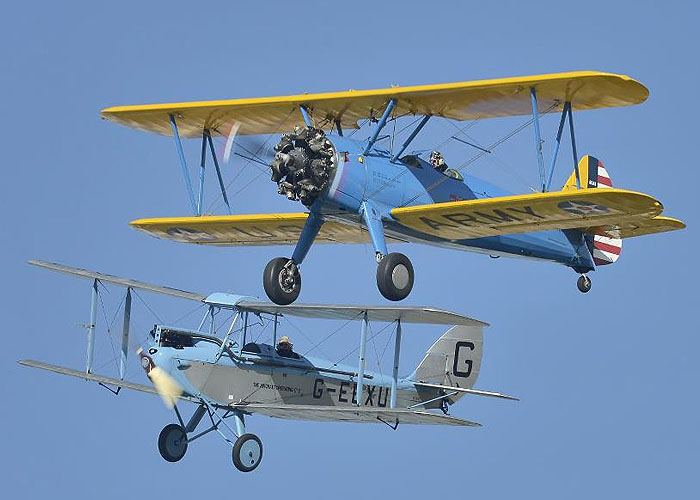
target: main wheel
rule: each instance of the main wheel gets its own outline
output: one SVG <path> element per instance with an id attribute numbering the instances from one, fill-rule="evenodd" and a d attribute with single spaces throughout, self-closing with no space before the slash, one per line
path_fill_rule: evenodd
<path id="1" fill-rule="evenodd" d="M 249 472 L 255 469 L 261 463 L 263 452 L 262 441 L 255 434 L 242 434 L 235 442 L 232 453 L 233 462 L 236 468 L 243 472 Z"/>
<path id="2" fill-rule="evenodd" d="M 585 293 L 586 293 L 591 290 L 592 284 L 591 279 L 587 276 L 586 275 L 582 275 L 578 278 L 577 282 L 577 286 L 580 292 Z"/>
<path id="3" fill-rule="evenodd" d="M 177 462 L 183 458 L 187 450 L 188 445 L 186 432 L 183 427 L 177 424 L 169 424 L 164 427 L 160 433 L 158 441 L 158 448 L 161 455 L 167 462 Z"/>
<path id="4" fill-rule="evenodd" d="M 414 272 L 413 267 L 408 257 L 400 253 L 390 253 L 382 258 L 378 265 L 377 272 L 377 285 L 382 295 L 389 300 L 396 301 L 402 300 L 408 296 L 412 289 L 414 281 Z"/>
<path id="5" fill-rule="evenodd" d="M 290 259 L 281 257 L 271 260 L 267 265 L 263 274 L 263 284 L 265 292 L 271 301 L 279 305 L 286 305 L 295 301 L 300 293 L 301 287 L 301 277 L 297 265 Z"/>

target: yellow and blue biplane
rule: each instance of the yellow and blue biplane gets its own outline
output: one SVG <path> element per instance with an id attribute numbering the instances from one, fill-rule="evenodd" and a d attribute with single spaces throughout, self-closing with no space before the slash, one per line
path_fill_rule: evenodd
<path id="1" fill-rule="evenodd" d="M 195 217 L 147 218 L 131 222 L 132 226 L 164 239 L 197 244 L 231 246 L 295 244 L 291 258 L 274 258 L 264 270 L 263 283 L 268 297 L 277 304 L 292 304 L 301 290 L 300 267 L 313 243 L 371 243 L 377 258 L 377 286 L 384 297 L 396 301 L 408 297 L 414 282 L 414 268 L 406 255 L 388 251 L 387 244 L 411 242 L 486 253 L 493 256 L 515 256 L 564 264 L 580 274 L 577 285 L 582 292 L 590 291 L 591 281 L 586 273 L 617 260 L 625 238 L 685 228 L 681 221 L 662 216 L 663 205 L 649 195 L 612 187 L 611 178 L 600 160 L 587 154 L 578 160 L 572 112 L 638 104 L 647 99 L 649 90 L 629 76 L 585 71 L 457 83 L 263 98 L 112 107 L 101 111 L 104 118 L 127 126 L 174 137 Z M 427 160 L 418 154 L 405 151 L 430 119 L 475 120 L 531 114 L 539 176 L 538 192 L 515 195 L 460 172 L 469 162 L 455 169 L 449 169 L 437 151 Z M 230 208 L 212 136 L 226 137 L 225 155 L 229 154 L 236 135 L 282 134 L 269 165 L 279 193 L 304 205 L 309 211 L 294 213 L 242 215 L 204 215 L 202 207 L 207 148 L 212 154 L 223 198 Z M 549 190 L 557 156 L 567 120 L 573 153 L 573 173 L 561 190 Z M 394 152 L 377 146 L 381 133 L 389 121 L 411 115 L 416 117 L 416 127 Z M 199 194 L 194 195 L 180 138 L 202 138 Z M 539 120 L 541 114 L 553 111 L 562 112 L 549 164 L 545 166 Z M 375 124 L 367 139 L 356 140 L 344 132 L 360 127 L 362 121 Z M 470 143 L 487 155 L 490 149 Z"/>

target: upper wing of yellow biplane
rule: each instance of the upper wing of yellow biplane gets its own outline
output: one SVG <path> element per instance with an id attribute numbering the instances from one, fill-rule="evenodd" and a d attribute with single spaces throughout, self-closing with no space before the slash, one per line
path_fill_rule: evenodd
<path id="1" fill-rule="evenodd" d="M 132 221 L 131 226 L 147 232 L 159 238 L 188 243 L 227 246 L 259 246 L 296 244 L 304 224 L 308 216 L 306 213 L 287 213 L 283 214 L 266 214 L 186 217 L 144 219 Z M 370 241 L 366 230 L 360 227 L 327 220 L 314 241 L 318 243 L 365 243 Z"/>
<path id="2" fill-rule="evenodd" d="M 297 125 L 304 125 L 298 106 L 307 106 L 317 124 L 324 120 L 339 121 L 344 128 L 357 128 L 357 122 L 381 113 L 390 97 L 397 99 L 396 114 L 431 115 L 460 120 L 523 115 L 532 114 L 530 88 L 536 88 L 539 108 L 542 111 L 570 100 L 574 111 L 638 104 L 646 100 L 649 92 L 642 84 L 627 76 L 593 71 L 574 72 L 454 83 L 337 92 L 274 97 L 111 107 L 101 112 L 103 118 L 131 127 L 165 135 L 172 135 L 169 114 L 176 116 L 180 134 L 184 137 L 199 137 L 205 127 L 213 134 L 226 135 L 234 122 L 241 124 L 238 133 L 245 135 L 289 132 Z"/>
<path id="3" fill-rule="evenodd" d="M 545 230 L 579 229 L 592 232 L 591 228 L 602 226 L 631 228 L 635 225 L 642 227 L 651 227 L 651 221 L 663 211 L 661 203 L 646 194 L 618 189 L 584 189 L 578 191 L 550 192 L 424 205 L 393 209 L 391 214 L 400 224 L 425 234 L 451 240 L 455 240 Z"/>

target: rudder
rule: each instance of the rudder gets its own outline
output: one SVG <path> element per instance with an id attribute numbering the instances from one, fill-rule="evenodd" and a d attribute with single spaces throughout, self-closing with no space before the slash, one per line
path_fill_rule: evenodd
<path id="1" fill-rule="evenodd" d="M 482 358 L 483 326 L 479 325 L 472 326 L 460 325 L 451 328 L 436 341 L 428 350 L 414 373 L 409 378 L 415 381 L 450 386 L 456 386 L 464 388 L 471 388 L 477 380 Z"/>
<path id="2" fill-rule="evenodd" d="M 581 187 L 585 189 L 598 188 L 612 188 L 613 186 L 609 173 L 601 161 L 594 157 L 586 154 L 579 162 L 578 167 Z M 617 261 L 621 253 L 622 245 L 622 239 L 610 233 L 603 234 L 594 234 L 589 246 L 594 261 L 597 266 L 611 264 Z M 576 172 L 574 171 L 565 184 L 562 190 L 577 190 Z"/>

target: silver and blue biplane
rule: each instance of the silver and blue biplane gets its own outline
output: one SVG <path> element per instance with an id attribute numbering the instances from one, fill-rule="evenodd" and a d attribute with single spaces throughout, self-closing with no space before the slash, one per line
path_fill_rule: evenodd
<path id="1" fill-rule="evenodd" d="M 29 261 L 33 265 L 92 280 L 92 292 L 89 323 L 87 327 L 87 358 L 85 372 L 31 360 L 20 360 L 20 364 L 96 382 L 117 393 L 124 388 L 160 395 L 165 403 L 174 410 L 177 422 L 164 426 L 158 440 L 158 448 L 165 461 L 176 462 L 183 458 L 190 443 L 215 430 L 232 448 L 233 463 L 241 471 L 250 472 L 260 464 L 263 454 L 262 442 L 257 436 L 246 431 L 246 417 L 257 414 L 284 419 L 320 421 L 383 423 L 394 429 L 403 424 L 476 426 L 480 424 L 448 415 L 448 407 L 467 394 L 509 399 L 517 399 L 499 393 L 474 389 L 481 365 L 483 322 L 451 312 L 428 307 L 399 307 L 332 305 L 278 305 L 228 293 L 214 293 L 207 296 L 181 290 L 42 261 Z M 140 363 L 154 387 L 125 380 L 134 290 L 142 290 L 203 303 L 207 311 L 199 327 L 193 330 L 159 324 L 155 325 L 138 351 Z M 289 343 L 277 342 L 277 324 L 280 316 L 357 321 L 361 322 L 358 364 L 356 368 L 297 354 Z M 118 378 L 93 373 L 96 319 L 100 287 L 107 284 L 126 287 Z M 403 324 L 411 323 L 454 325 L 432 345 L 416 369 L 407 377 L 398 377 Z M 393 370 L 390 376 L 365 370 L 365 355 L 370 321 L 394 324 Z M 272 344 L 254 342 L 253 328 L 258 324 L 255 317 L 272 319 Z M 223 310 L 233 315 L 225 335 L 217 335 L 214 316 Z M 195 408 L 189 419 L 184 419 L 176 403 L 181 401 L 194 402 Z M 207 428 L 197 431 L 203 420 Z"/>
<path id="2" fill-rule="evenodd" d="M 599 159 L 586 154 L 579 161 L 574 132 L 573 111 L 640 104 L 648 98 L 648 89 L 628 76 L 584 71 L 469 82 L 277 97 L 114 107 L 102 110 L 102 117 L 131 127 L 174 137 L 194 216 L 134 220 L 131 225 L 157 237 L 187 243 L 227 246 L 295 244 L 292 256 L 272 259 L 263 272 L 263 284 L 268 297 L 277 304 L 290 304 L 298 297 L 301 287 L 300 267 L 313 243 L 372 243 L 377 263 L 377 285 L 384 298 L 396 301 L 407 297 L 414 284 L 414 268 L 406 255 L 388 250 L 388 243 L 417 243 L 553 262 L 567 266 L 580 274 L 577 285 L 582 292 L 590 291 L 591 281 L 587 273 L 618 259 L 624 238 L 685 228 L 681 221 L 661 216 L 663 206 L 650 195 L 614 188 L 607 170 Z M 240 155 L 269 166 L 279 194 L 303 204 L 309 212 L 272 214 L 232 215 L 212 136 L 225 139 L 224 160 L 230 155 L 236 135 L 282 134 L 269 164 L 258 156 L 259 149 Z M 478 154 L 451 170 L 437 151 L 427 160 L 419 153 L 405 151 L 432 117 L 460 121 L 526 115 L 533 118 L 489 147 L 482 147 L 461 130 L 451 138 L 478 149 Z M 535 159 L 540 175 L 536 192 L 514 196 L 488 183 L 460 172 L 530 123 L 535 131 Z M 230 215 L 206 215 L 203 208 L 205 165 L 210 150 L 224 202 Z M 561 190 L 550 191 L 555 164 L 567 120 L 573 155 L 573 172 Z M 181 138 L 202 138 L 198 196 L 192 188 Z M 547 168 L 545 164 L 540 128 L 540 115 L 554 111 L 562 112 Z M 391 133 L 391 149 L 378 147 L 388 122 L 415 116 L 415 127 L 402 142 Z M 357 139 L 345 132 L 359 128 L 361 123 L 376 123 L 365 139 Z M 337 266 L 341 280 L 345 268 Z"/>

